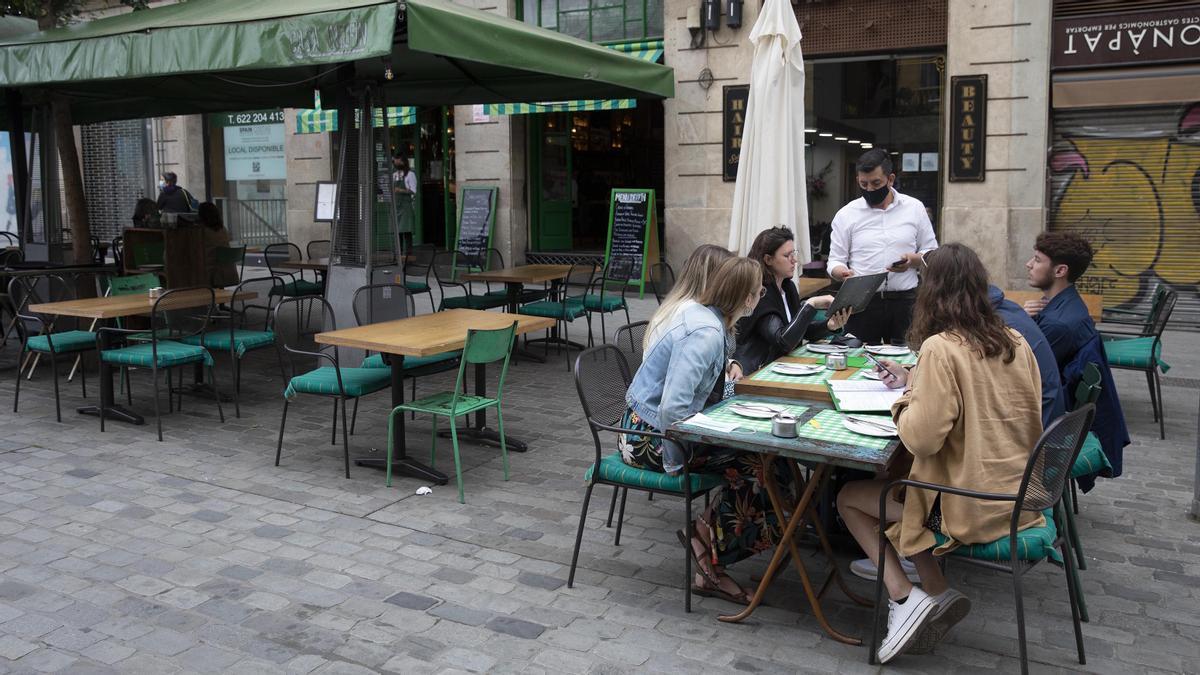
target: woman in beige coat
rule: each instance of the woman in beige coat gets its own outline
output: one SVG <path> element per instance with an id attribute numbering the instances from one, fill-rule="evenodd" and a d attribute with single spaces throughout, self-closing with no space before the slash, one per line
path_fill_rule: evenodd
<path id="1" fill-rule="evenodd" d="M 921 346 L 919 364 L 909 373 L 890 361 L 881 379 L 890 386 L 907 388 L 891 410 L 911 467 L 907 475 L 915 480 L 992 493 L 1016 494 L 1030 453 L 1042 432 L 1040 377 L 1032 351 L 1019 333 L 1006 327 L 989 302 L 986 273 L 976 253 L 962 244 L 950 244 L 926 256 L 928 265 L 919 288 L 908 343 Z M 890 498 L 885 514 L 879 514 L 879 496 L 886 480 L 848 483 L 838 495 L 838 508 L 849 529 L 872 562 L 878 565 L 878 527 L 886 522 L 890 544 L 883 553 L 888 556 L 884 581 L 890 597 L 888 633 L 878 652 L 882 663 L 904 652 L 929 651 L 970 609 L 969 599 L 949 587 L 933 555 L 943 555 L 964 544 L 987 543 L 1007 535 L 1013 505 L 912 489 Z M 923 588 L 914 587 L 902 569 L 896 552 L 914 562 Z M 1044 524 L 1040 513 L 1026 513 L 1020 522 L 1022 528 Z M 944 535 L 946 541 L 938 546 L 934 533 Z"/>

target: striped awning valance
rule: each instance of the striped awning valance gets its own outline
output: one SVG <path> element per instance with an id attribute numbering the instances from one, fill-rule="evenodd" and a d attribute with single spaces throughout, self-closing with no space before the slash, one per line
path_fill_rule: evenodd
<path id="1" fill-rule="evenodd" d="M 297 111 L 296 134 L 319 133 L 338 130 L 338 116 L 336 110 L 314 109 L 302 109 Z M 401 126 L 414 124 L 416 120 L 416 108 L 408 106 L 387 107 L 387 120 L 388 126 Z M 374 117 L 374 126 L 383 127 L 383 110 L 376 110 Z"/>

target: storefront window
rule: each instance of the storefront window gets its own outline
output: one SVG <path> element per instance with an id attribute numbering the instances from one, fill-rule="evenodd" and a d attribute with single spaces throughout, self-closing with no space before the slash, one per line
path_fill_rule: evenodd
<path id="1" fill-rule="evenodd" d="M 245 245 L 260 246 L 287 241 L 287 211 L 286 188 L 287 169 L 283 115 L 282 110 L 266 110 L 209 115 L 213 156 L 224 160 L 211 163 L 213 198 L 222 208 L 224 219 L 233 239 Z"/>
<path id="2" fill-rule="evenodd" d="M 528 23 L 594 42 L 607 42 L 659 38 L 663 36 L 663 9 L 662 0 L 526 0 L 523 4 L 523 20 Z"/>

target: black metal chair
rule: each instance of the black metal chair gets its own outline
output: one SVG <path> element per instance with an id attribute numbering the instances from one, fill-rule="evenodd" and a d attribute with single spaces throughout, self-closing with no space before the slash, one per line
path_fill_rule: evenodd
<path id="1" fill-rule="evenodd" d="M 660 304 L 673 288 L 676 280 L 673 270 L 669 264 L 664 261 L 655 263 L 650 267 L 649 278 L 652 290 L 659 304 Z"/>
<path id="2" fill-rule="evenodd" d="M 404 269 L 404 285 L 410 295 L 428 294 L 432 312 L 437 312 L 438 305 L 434 300 L 430 280 L 436 249 L 433 244 L 422 244 L 413 247 L 405 262 Z"/>
<path id="3" fill-rule="evenodd" d="M 1155 421 L 1160 423 L 1160 438 L 1165 439 L 1165 410 L 1161 385 L 1160 372 L 1165 373 L 1170 367 L 1161 359 L 1162 335 L 1170 319 L 1178 299 L 1178 293 L 1166 284 L 1160 284 L 1146 321 L 1136 333 L 1120 333 L 1107 331 L 1101 332 L 1108 364 L 1112 368 L 1135 370 L 1143 372 L 1147 380 Z"/>
<path id="4" fill-rule="evenodd" d="M 550 292 L 548 284 L 543 284 L 543 288 L 522 288 L 518 294 L 517 301 L 518 305 L 543 300 L 547 298 Z M 505 269 L 506 265 L 502 254 L 497 248 L 488 248 L 485 254 L 487 258 L 483 261 L 483 269 L 490 271 Z M 503 297 L 507 299 L 508 291 L 506 284 L 500 284 L 494 290 L 492 282 L 484 282 L 487 289 L 486 295 L 496 297 Z"/>
<path id="5" fill-rule="evenodd" d="M 631 371 L 631 375 L 636 373 L 641 364 L 644 355 L 643 350 L 645 336 L 649 321 L 644 320 L 624 325 L 618 328 L 615 335 L 614 344 L 625 355 Z"/>
<path id="6" fill-rule="evenodd" d="M 74 357 L 84 352 L 96 349 L 96 336 L 93 332 L 81 329 L 81 320 L 73 317 L 33 312 L 28 308 L 32 304 L 70 300 L 76 297 L 71 287 L 62 277 L 55 275 L 14 277 L 9 284 L 8 298 L 12 304 L 16 328 L 21 344 L 17 362 L 13 412 L 17 414 L 21 381 L 24 374 L 24 362 L 27 353 L 44 354 L 50 360 L 54 389 L 57 421 L 62 422 L 58 368 L 59 356 Z M 86 398 L 86 369 L 80 368 L 82 395 Z"/>
<path id="7" fill-rule="evenodd" d="M 623 462 L 619 452 L 605 454 L 600 432 L 621 433 L 627 431 L 620 426 L 627 407 L 625 395 L 631 379 L 628 364 L 619 349 L 612 345 L 602 345 L 584 350 L 576 359 L 574 378 L 577 392 L 594 441 L 595 450 L 594 461 L 585 474 L 586 487 L 568 579 L 568 587 L 572 587 L 592 492 L 597 485 L 612 485 L 615 491 L 629 489 L 678 495 L 683 498 L 684 531 L 690 541 L 692 534 L 692 501 L 722 484 L 722 477 L 714 474 L 691 474 L 686 466 L 680 475 L 675 476 L 629 466 Z M 684 549 L 684 567 L 685 611 L 691 611 L 692 553 Z M 622 522 L 618 521 L 614 545 L 619 545 Z M 642 433 L 662 438 L 662 434 Z"/>
<path id="8" fill-rule="evenodd" d="M 613 257 L 609 261 L 598 278 L 594 279 L 588 292 L 584 299 L 584 306 L 589 315 L 589 328 L 591 315 L 598 314 L 600 318 L 602 339 L 602 343 L 608 342 L 604 317 L 608 313 L 613 313 L 622 309 L 626 315 L 626 325 L 631 322 L 626 295 L 633 275 L 634 263 L 633 259 L 626 257 Z"/>
<path id="9" fill-rule="evenodd" d="M 112 253 L 115 265 L 118 271 L 124 271 L 123 244 L 123 237 L 118 236 L 114 237 L 110 245 L 110 250 Z"/>
<path id="10" fill-rule="evenodd" d="M 507 302 L 506 297 L 476 294 L 470 282 L 461 278 L 465 274 L 480 268 L 480 263 L 476 258 L 455 250 L 435 253 L 432 265 L 435 278 L 438 284 L 441 301 L 439 309 L 468 309 L 485 310 L 505 306 Z M 461 295 L 447 296 L 446 291 L 455 287 L 462 291 Z"/>
<path id="11" fill-rule="evenodd" d="M 306 247 L 307 260 L 314 262 L 322 260 L 326 260 L 330 257 L 331 245 L 330 240 L 311 240 Z"/>
<path id="12" fill-rule="evenodd" d="M 5 231 L 0 231 L 0 246 L 7 247 L 19 247 L 19 239 L 15 234 Z"/>
<path id="13" fill-rule="evenodd" d="M 1044 527 L 1017 530 L 1022 513 L 1061 510 L 1064 491 L 1074 462 L 1095 416 L 1095 405 L 1087 404 L 1055 420 L 1044 432 L 1031 452 L 1017 494 L 1003 494 L 984 492 L 908 479 L 893 480 L 880 492 L 879 513 L 885 513 L 890 493 L 903 486 L 987 501 L 1013 502 L 1008 536 L 991 543 L 959 546 L 946 558 L 1012 574 L 1021 668 L 1022 673 L 1028 673 L 1028 665 L 1021 576 L 1039 562 L 1060 554 L 1067 569 L 1066 577 L 1079 663 L 1086 664 L 1080 620 L 1074 556 L 1069 535 L 1057 531 L 1052 541 L 1046 541 L 1051 524 L 1056 518 L 1046 515 L 1047 523 Z M 882 554 L 889 545 L 885 529 L 881 527 L 879 533 L 879 560 L 875 596 L 875 608 L 868 662 L 875 665 L 879 638 L 880 613 L 884 611 L 883 586 L 887 556 Z"/>
<path id="14" fill-rule="evenodd" d="M 279 262 L 302 262 L 304 259 L 298 246 L 289 242 L 271 244 L 265 247 L 263 256 L 270 274 L 285 280 L 281 286 L 272 289 L 272 293 L 290 298 L 305 296 L 321 295 L 324 291 L 324 284 L 316 281 L 309 281 L 305 279 L 302 271 L 283 269 L 278 267 Z"/>
<path id="15" fill-rule="evenodd" d="M 553 339 L 560 349 L 566 347 L 568 371 L 571 367 L 570 350 L 574 344 L 569 342 L 569 324 L 579 317 L 586 317 L 588 327 L 588 345 L 593 344 L 590 315 L 585 307 L 585 301 L 592 287 L 595 266 L 591 262 L 572 265 L 565 279 L 556 286 L 557 298 L 528 303 L 519 307 L 518 313 L 528 315 L 556 319 L 555 328 L 560 331 L 561 337 L 556 339 L 546 337 L 545 354 L 549 354 L 549 343 Z M 547 329 L 548 335 L 553 329 Z"/>

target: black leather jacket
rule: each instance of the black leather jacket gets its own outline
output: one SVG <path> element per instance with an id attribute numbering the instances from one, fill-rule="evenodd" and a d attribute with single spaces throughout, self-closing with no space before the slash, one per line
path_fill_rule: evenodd
<path id="1" fill-rule="evenodd" d="M 733 358 L 740 363 L 744 374 L 748 375 L 774 360 L 796 349 L 805 337 L 817 340 L 828 332 L 823 321 L 812 325 L 812 320 L 817 311 L 813 306 L 801 303 L 796 286 L 789 278 L 782 283 L 783 293 L 773 283 L 764 286 L 766 293 L 760 300 L 753 314 L 740 320 L 737 325 L 737 346 Z M 783 305 L 785 298 L 793 320 L 788 324 Z"/>

